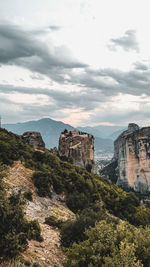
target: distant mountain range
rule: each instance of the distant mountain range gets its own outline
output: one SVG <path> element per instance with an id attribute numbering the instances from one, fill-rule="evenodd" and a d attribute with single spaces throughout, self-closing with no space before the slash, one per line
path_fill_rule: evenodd
<path id="1" fill-rule="evenodd" d="M 95 151 L 97 151 L 101 150 L 105 152 L 113 152 L 113 140 L 116 139 L 120 132 L 121 133 L 123 129 L 124 131 L 124 127 L 112 126 L 104 126 L 88 127 L 78 127 L 76 128 L 68 124 L 66 124 L 60 121 L 56 121 L 49 118 L 46 118 L 35 121 L 30 121 L 21 123 L 11 124 L 3 124 L 2 127 L 14 133 L 21 135 L 25 132 L 28 131 L 36 131 L 40 132 L 42 136 L 47 148 L 58 147 L 58 143 L 60 134 L 64 129 L 71 130 L 77 129 L 78 130 L 90 133 L 95 136 Z"/>
<path id="2" fill-rule="evenodd" d="M 123 131 L 128 127 L 120 126 L 108 126 L 98 125 L 100 126 L 96 126 L 92 127 L 91 126 L 83 127 L 78 127 L 79 130 L 91 133 L 92 134 L 95 136 L 102 138 L 106 138 L 114 140 L 123 132 L 121 131 Z"/>

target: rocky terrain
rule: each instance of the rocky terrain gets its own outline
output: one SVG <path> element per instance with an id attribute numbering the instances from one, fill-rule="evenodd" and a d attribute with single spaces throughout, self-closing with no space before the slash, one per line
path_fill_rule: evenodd
<path id="1" fill-rule="evenodd" d="M 33 220 L 35 219 L 39 221 L 42 232 L 43 242 L 34 241 L 34 240 L 29 241 L 27 251 L 22 254 L 22 257 L 27 261 L 33 264 L 37 262 L 39 265 L 37 266 L 48 267 L 63 267 L 62 263 L 65 258 L 65 256 L 60 247 L 60 235 L 59 237 L 60 232 L 57 228 L 50 226 L 44 223 L 45 219 L 48 215 L 53 215 L 58 217 L 64 220 L 64 221 L 71 218 L 74 218 L 74 214 L 66 207 L 64 197 L 63 195 L 58 195 L 55 193 L 53 193 L 52 198 L 43 197 L 39 197 L 36 192 L 36 188 L 34 186 L 32 181 L 32 177 L 33 171 L 30 169 L 26 168 L 22 165 L 20 161 L 17 161 L 9 168 L 8 172 L 8 176 L 4 179 L 6 188 L 9 193 L 13 191 L 17 192 L 21 189 L 21 192 L 25 192 L 30 189 L 32 193 L 33 201 L 27 201 L 25 209 L 26 217 Z M 8 266 L 4 264 L 0 266 Z"/>
<path id="2" fill-rule="evenodd" d="M 22 135 L 22 139 L 28 144 L 30 145 L 35 149 L 44 150 L 45 148 L 45 144 L 40 133 L 38 132 L 30 132 L 32 131 L 28 132 L 30 131 L 26 132 Z"/>
<path id="3" fill-rule="evenodd" d="M 139 192 L 144 194 L 150 191 L 150 127 L 145 127 L 140 129 L 138 125 L 134 124 L 129 124 L 128 130 L 123 132 L 116 140 L 114 143 L 114 147 L 115 151 L 114 156 L 114 160 L 117 160 L 118 164 L 118 177 L 117 184 L 126 188 L 130 187 Z"/>
<path id="4" fill-rule="evenodd" d="M 94 158 L 94 137 L 91 135 L 86 133 L 75 131 L 77 130 L 72 131 L 68 131 L 66 130 L 60 135 L 59 144 L 59 155 L 60 157 L 73 158 L 75 162 L 75 165 L 80 166 L 86 168 L 87 166 L 91 167 L 92 172 L 94 173 L 96 168 Z"/>

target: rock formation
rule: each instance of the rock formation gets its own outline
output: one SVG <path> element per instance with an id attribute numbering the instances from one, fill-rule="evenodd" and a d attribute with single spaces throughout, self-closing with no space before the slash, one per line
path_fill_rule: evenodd
<path id="1" fill-rule="evenodd" d="M 45 144 L 40 133 L 38 132 L 28 132 L 30 131 L 26 132 L 22 135 L 22 139 L 28 144 L 32 146 L 34 149 L 43 150 L 45 149 Z"/>
<path id="2" fill-rule="evenodd" d="M 94 137 L 88 133 L 78 132 L 76 130 L 72 131 L 68 131 L 66 130 L 62 133 L 61 134 L 59 140 L 59 156 L 63 158 L 68 158 L 66 159 L 73 158 L 74 160 L 76 165 L 79 166 L 89 169 L 94 173 L 96 173 L 96 165 L 94 159 Z"/>
<path id="3" fill-rule="evenodd" d="M 57 147 L 53 147 L 55 148 L 52 148 L 49 150 L 53 155 L 58 156 L 58 151 Z"/>
<path id="4" fill-rule="evenodd" d="M 144 127 L 140 129 L 138 125 L 132 123 L 128 125 L 128 130 L 123 132 L 116 140 L 114 143 L 114 150 L 115 148 L 114 158 L 118 163 L 118 177 L 117 184 L 125 188 L 131 187 L 136 191 L 143 193 L 146 193 L 150 191 L 150 127 Z"/>

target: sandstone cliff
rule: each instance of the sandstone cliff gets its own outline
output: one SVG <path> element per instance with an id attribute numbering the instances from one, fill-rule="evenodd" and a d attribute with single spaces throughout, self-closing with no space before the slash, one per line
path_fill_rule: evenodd
<path id="1" fill-rule="evenodd" d="M 26 132 L 22 135 L 22 139 L 28 144 L 31 145 L 34 149 L 43 150 L 45 149 L 45 144 L 40 133 L 38 132 Z"/>
<path id="2" fill-rule="evenodd" d="M 86 168 L 91 168 L 91 171 L 95 173 L 96 171 L 96 167 L 94 159 L 94 137 L 91 135 L 86 133 L 74 131 L 69 131 L 65 130 L 60 136 L 59 141 L 59 155 L 60 157 L 73 158 L 75 162 L 75 165 L 80 166 Z"/>
<path id="3" fill-rule="evenodd" d="M 150 192 L 150 127 L 145 127 L 140 129 L 138 125 L 134 124 L 129 124 L 128 130 L 123 132 L 116 140 L 114 143 L 114 150 L 115 148 L 114 158 L 118 163 L 118 177 L 117 184 L 125 188 L 131 187 L 136 191 L 143 193 Z"/>

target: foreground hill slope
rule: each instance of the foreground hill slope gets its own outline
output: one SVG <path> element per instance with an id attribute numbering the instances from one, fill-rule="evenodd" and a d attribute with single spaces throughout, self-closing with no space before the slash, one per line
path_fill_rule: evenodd
<path id="1" fill-rule="evenodd" d="M 73 267 L 124 266 L 149 266 L 150 258 L 150 227 L 150 210 L 140 204 L 139 199 L 132 193 L 127 193 L 106 179 L 90 173 L 83 169 L 75 166 L 71 163 L 62 161 L 48 151 L 42 152 L 34 150 L 23 142 L 20 137 L 0 128 L 0 172 L 1 176 L 0 183 L 0 192 L 1 196 L 0 207 L 0 252 L 1 266 L 9 266 L 8 260 L 15 261 L 11 266 L 16 266 L 17 262 L 22 266 L 69 266 Z M 29 219 L 38 220 L 29 223 Z M 6 243 L 7 242 L 8 249 L 6 252 Z M 18 229 L 19 220 L 21 224 Z M 113 261 L 115 265 L 110 265 Z M 26 203 L 23 202 L 26 197 Z M 15 209 L 15 213 L 11 211 Z M 14 251 L 13 255 L 10 251 Z"/>
<path id="2" fill-rule="evenodd" d="M 32 192 L 32 201 L 27 200 L 24 208 L 25 212 L 27 218 L 31 220 L 38 220 L 39 224 L 41 228 L 41 234 L 43 238 L 43 242 L 39 242 L 35 240 L 30 240 L 28 243 L 28 249 L 21 255 L 26 262 L 35 263 L 37 262 L 43 266 L 47 267 L 48 266 L 56 266 L 61 267 L 62 263 L 65 258 L 65 256 L 60 247 L 60 231 L 53 227 L 45 224 L 45 218 L 52 214 L 59 213 L 63 218 L 63 220 L 68 220 L 66 219 L 74 218 L 74 214 L 66 207 L 65 203 L 61 197 L 55 193 L 53 193 L 51 199 L 44 197 L 39 197 L 36 192 L 36 188 L 34 185 L 32 180 L 33 170 L 24 167 L 20 161 L 15 161 L 13 165 L 8 168 L 8 175 L 4 180 L 8 191 L 10 192 L 15 191 L 19 192 L 21 190 L 22 193 L 29 191 Z"/>

